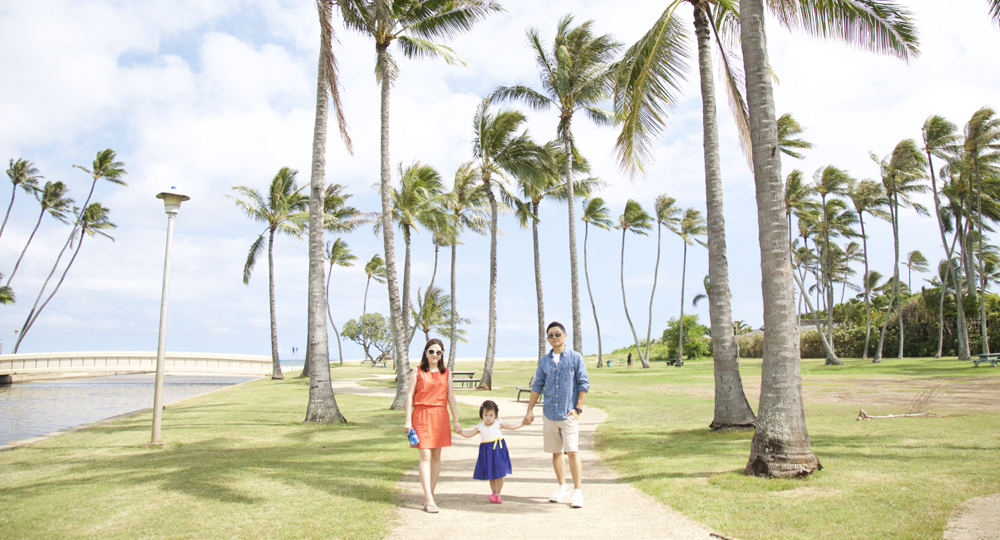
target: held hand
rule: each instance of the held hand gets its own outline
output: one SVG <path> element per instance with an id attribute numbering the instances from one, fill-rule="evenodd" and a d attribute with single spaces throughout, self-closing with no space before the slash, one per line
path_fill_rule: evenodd
<path id="1" fill-rule="evenodd" d="M 532 424 L 534 419 L 534 415 L 532 411 L 528 411 L 525 416 L 523 421 L 524 425 L 528 425 Z"/>
<path id="2" fill-rule="evenodd" d="M 455 432 L 459 434 L 462 434 L 462 428 L 460 422 L 456 420 L 453 425 Z"/>

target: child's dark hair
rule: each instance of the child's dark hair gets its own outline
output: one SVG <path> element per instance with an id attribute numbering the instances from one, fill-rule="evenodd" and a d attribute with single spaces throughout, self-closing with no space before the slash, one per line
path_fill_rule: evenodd
<path id="1" fill-rule="evenodd" d="M 490 411 L 494 412 L 498 417 L 499 411 L 497 404 L 491 400 L 487 400 L 483 402 L 480 408 L 479 415 L 482 420 L 485 411 Z"/>

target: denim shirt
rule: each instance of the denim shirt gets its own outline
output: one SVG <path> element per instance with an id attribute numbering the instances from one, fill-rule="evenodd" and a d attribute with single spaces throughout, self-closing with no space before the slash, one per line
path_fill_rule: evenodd
<path id="1" fill-rule="evenodd" d="M 532 391 L 544 395 L 543 412 L 545 417 L 554 421 L 564 421 L 576 404 L 579 391 L 589 392 L 589 379 L 582 356 L 576 352 L 566 347 L 563 352 L 558 365 L 554 362 L 552 350 L 546 355 L 539 359 Z"/>

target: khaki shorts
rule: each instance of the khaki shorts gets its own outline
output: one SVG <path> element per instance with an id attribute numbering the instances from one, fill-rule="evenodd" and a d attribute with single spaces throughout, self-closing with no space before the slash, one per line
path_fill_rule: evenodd
<path id="1" fill-rule="evenodd" d="M 570 414 L 565 420 L 559 421 L 554 421 L 544 416 L 543 427 L 543 448 L 544 452 L 553 454 L 557 453 L 578 452 L 578 446 L 579 434 L 578 421 Z"/>

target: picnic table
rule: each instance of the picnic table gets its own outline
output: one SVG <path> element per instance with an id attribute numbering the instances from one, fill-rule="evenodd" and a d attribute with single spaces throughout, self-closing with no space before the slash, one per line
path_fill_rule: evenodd
<path id="1" fill-rule="evenodd" d="M 475 371 L 452 371 L 453 381 L 453 385 L 460 388 L 477 386 L 482 380 L 474 377 Z"/>
<path id="2" fill-rule="evenodd" d="M 987 354 L 979 354 L 978 359 L 974 358 L 969 359 L 974 362 L 974 367 L 978 367 L 979 363 L 989 362 L 992 367 L 997 367 L 997 363 L 1000 358 L 1000 353 L 991 353 Z"/>

